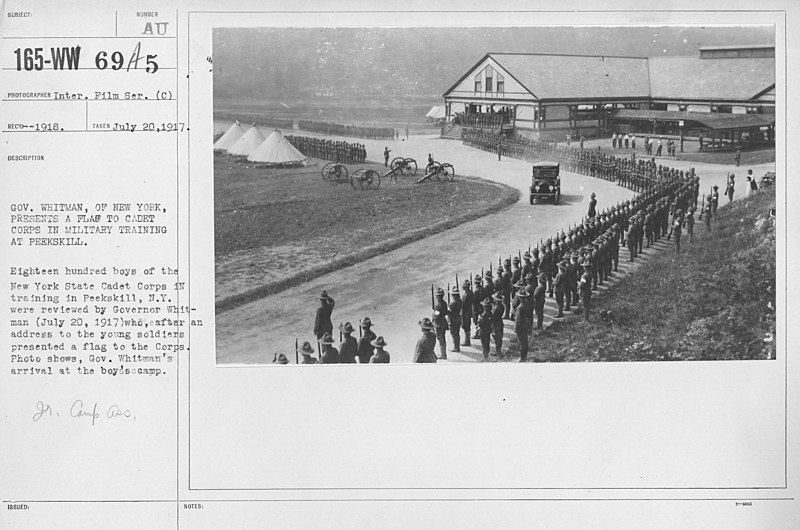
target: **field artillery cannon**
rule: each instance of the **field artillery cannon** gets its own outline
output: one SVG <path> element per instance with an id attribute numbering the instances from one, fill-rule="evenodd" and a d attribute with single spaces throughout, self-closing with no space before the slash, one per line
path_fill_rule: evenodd
<path id="1" fill-rule="evenodd" d="M 351 185 L 354 189 L 371 190 L 375 190 L 379 188 L 381 181 L 381 174 L 372 169 L 366 169 L 362 168 L 355 171 L 350 178 Z"/>
<path id="2" fill-rule="evenodd" d="M 412 158 L 397 157 L 392 160 L 390 167 L 390 171 L 383 175 L 384 178 L 391 177 L 396 179 L 396 175 L 399 174 L 403 176 L 412 176 L 416 175 L 418 169 L 416 160 Z"/>
<path id="3" fill-rule="evenodd" d="M 447 162 L 443 164 L 436 161 L 431 161 L 426 167 L 424 176 L 415 182 L 420 183 L 429 179 L 433 178 L 439 181 L 454 181 L 455 173 L 453 166 Z"/>
<path id="4" fill-rule="evenodd" d="M 324 180 L 336 182 L 346 182 L 349 178 L 349 171 L 345 165 L 335 162 L 328 162 L 323 167 L 321 171 L 321 175 Z"/>

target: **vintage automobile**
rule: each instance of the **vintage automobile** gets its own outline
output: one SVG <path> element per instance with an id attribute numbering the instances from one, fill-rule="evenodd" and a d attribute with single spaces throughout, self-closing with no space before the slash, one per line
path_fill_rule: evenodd
<path id="1" fill-rule="evenodd" d="M 560 167 L 558 162 L 534 162 L 532 170 L 532 182 L 530 188 L 530 204 L 532 205 L 536 199 L 552 199 L 554 204 L 558 204 L 560 198 L 561 186 L 559 172 Z"/>

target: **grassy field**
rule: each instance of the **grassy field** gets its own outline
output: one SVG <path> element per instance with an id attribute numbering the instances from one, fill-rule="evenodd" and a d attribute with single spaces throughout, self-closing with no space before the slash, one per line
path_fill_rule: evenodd
<path id="1" fill-rule="evenodd" d="M 712 153 L 698 152 L 687 152 L 685 153 L 678 153 L 675 159 L 718 164 L 728 164 L 735 167 L 735 152 L 716 152 Z M 742 151 L 740 163 L 740 167 L 770 163 L 775 162 L 775 147 Z"/>
<path id="2" fill-rule="evenodd" d="M 696 223 L 694 243 L 690 245 L 684 234 L 681 253 L 660 252 L 599 298 L 593 298 L 592 319 L 587 324 L 575 316 L 554 324 L 530 342 L 533 361 L 615 361 L 769 359 L 775 357 L 776 252 L 775 233 L 767 214 L 776 205 L 773 190 L 765 190 L 750 198 L 737 201 L 720 209 L 713 236 L 706 232 L 702 222 Z M 513 360 L 514 353 L 504 360 Z"/>
<path id="3" fill-rule="evenodd" d="M 506 186 L 474 178 L 457 176 L 456 181 L 445 183 L 429 182 L 414 184 L 423 172 L 414 177 L 399 177 L 397 183 L 384 178 L 378 190 L 365 191 L 352 188 L 349 182 L 337 183 L 323 180 L 319 172 L 325 161 L 317 161 L 319 166 L 291 169 L 268 169 L 215 154 L 215 253 L 217 268 L 217 294 L 218 308 L 221 299 L 257 289 L 260 296 L 285 288 L 323 273 L 352 264 L 497 210 L 518 200 L 518 191 Z M 362 164 L 349 167 L 351 173 L 359 167 L 370 167 L 382 174 L 387 170 L 381 165 Z"/>

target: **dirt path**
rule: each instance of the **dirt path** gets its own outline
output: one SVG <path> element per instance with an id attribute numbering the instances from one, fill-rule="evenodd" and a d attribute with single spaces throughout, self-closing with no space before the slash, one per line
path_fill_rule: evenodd
<path id="1" fill-rule="evenodd" d="M 499 254 L 507 255 L 549 236 L 582 218 L 586 213 L 589 193 L 596 192 L 599 208 L 629 198 L 634 193 L 607 181 L 564 172 L 562 179 L 562 202 L 557 206 L 550 204 L 529 205 L 526 199 L 499 213 L 490 215 L 290 289 L 218 315 L 216 319 L 217 359 L 219 363 L 270 363 L 274 351 L 283 351 L 293 360 L 294 337 L 311 341 L 314 316 L 320 292 L 325 289 L 338 301 L 333 316 L 334 323 L 349 321 L 355 324 L 367 315 L 372 319 L 376 333 L 385 337 L 393 362 L 411 362 L 415 343 L 419 335 L 418 320 L 430 314 L 430 283 L 445 287 L 458 273 L 461 279 L 497 261 Z M 516 187 L 527 197 L 531 164 L 506 158 L 499 162 L 495 155 L 462 146 L 459 142 L 428 137 L 412 137 L 409 142 L 393 142 L 391 156 L 410 156 L 424 161 L 430 151 L 438 161 L 454 163 L 456 171 L 480 176 Z M 382 152 L 382 143 L 366 141 L 368 153 Z"/>

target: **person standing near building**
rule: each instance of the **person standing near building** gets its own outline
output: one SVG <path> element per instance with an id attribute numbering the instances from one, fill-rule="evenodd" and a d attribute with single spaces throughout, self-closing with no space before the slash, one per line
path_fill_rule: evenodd
<path id="1" fill-rule="evenodd" d="M 662 139 L 660 136 L 658 139 L 656 155 L 658 157 L 662 156 Z"/>
<path id="2" fill-rule="evenodd" d="M 628 149 L 629 147 L 630 137 L 628 133 L 626 133 L 624 137 L 624 145 L 625 149 Z"/>
<path id="3" fill-rule="evenodd" d="M 748 194 L 752 194 L 758 190 L 758 186 L 754 177 L 752 173 L 752 169 L 748 169 L 748 177 L 749 187 Z"/>
<path id="4" fill-rule="evenodd" d="M 521 289 L 517 292 L 516 299 L 518 302 L 514 312 L 515 331 L 520 351 L 520 362 L 525 362 L 527 358 L 529 346 L 529 336 L 531 323 L 529 317 L 530 310 L 529 305 L 529 296 L 525 289 Z"/>
<path id="5" fill-rule="evenodd" d="M 693 233 L 695 220 L 694 218 L 695 206 L 689 206 L 685 220 L 686 228 L 687 230 L 688 240 L 690 244 L 693 242 Z"/>
<path id="6" fill-rule="evenodd" d="M 736 148 L 735 155 L 735 163 L 736 167 L 740 167 L 741 155 L 741 149 L 738 145 Z"/>
<path id="7" fill-rule="evenodd" d="M 733 202 L 734 190 L 735 178 L 734 174 L 730 174 L 729 176 L 727 185 L 725 193 L 727 195 L 729 199 L 729 203 Z"/>
<path id="8" fill-rule="evenodd" d="M 314 330 L 314 335 L 320 340 L 325 333 L 332 334 L 333 328 L 331 317 L 335 304 L 335 300 L 329 296 L 326 290 L 323 290 L 320 296 L 320 306 L 317 310 L 315 319 Z"/>
<path id="9" fill-rule="evenodd" d="M 634 132 L 631 136 L 631 150 L 632 148 L 635 152 L 636 146 L 636 136 Z"/>
<path id="10" fill-rule="evenodd" d="M 717 211 L 719 200 L 718 185 L 713 185 L 713 191 L 710 197 L 713 217 L 713 221 L 717 219 Z"/>

